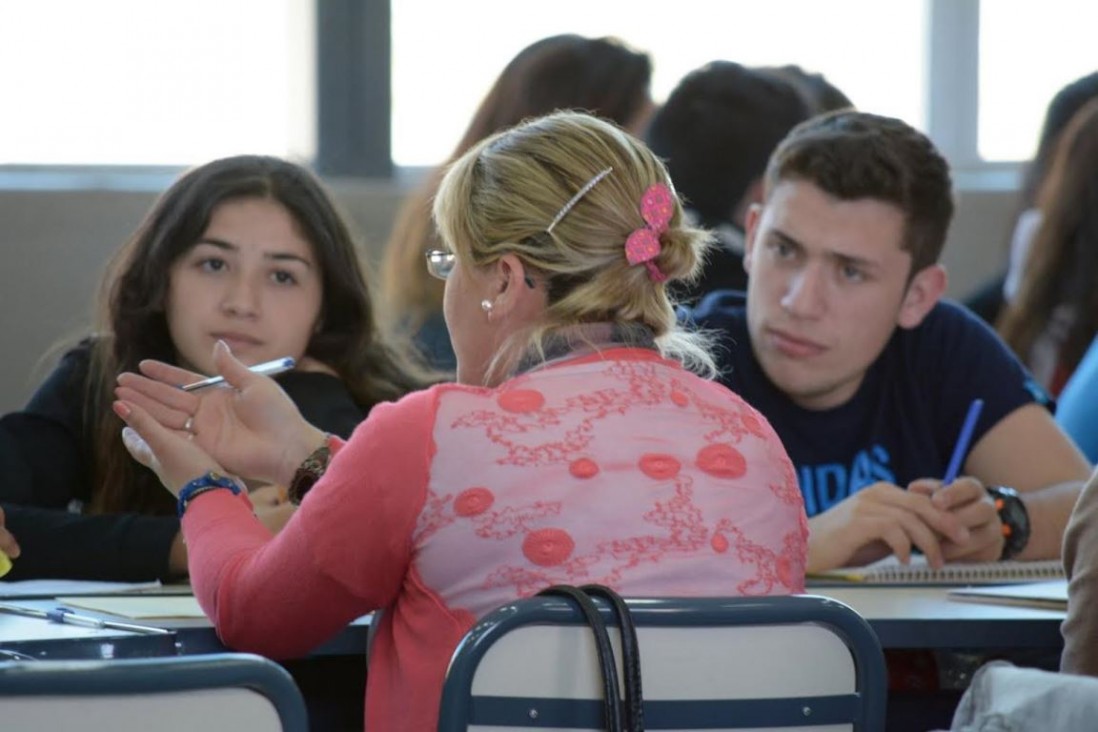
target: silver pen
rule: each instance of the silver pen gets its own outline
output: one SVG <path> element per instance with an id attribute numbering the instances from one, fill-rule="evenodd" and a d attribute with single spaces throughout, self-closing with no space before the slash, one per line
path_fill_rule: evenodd
<path id="1" fill-rule="evenodd" d="M 0 612 L 41 619 L 62 624 L 76 625 L 98 629 L 111 629 L 146 634 L 172 634 L 170 630 L 154 627 L 114 621 L 78 614 L 66 608 L 57 607 L 52 610 L 44 610 L 16 605 L 8 603 L 0 603 Z"/>
<path id="2" fill-rule="evenodd" d="M 271 376 L 291 370 L 295 365 L 295 359 L 291 357 L 285 357 L 248 367 L 251 372 L 263 375 Z M 226 379 L 222 376 L 214 376 L 179 387 L 184 391 L 192 391 L 224 383 Z"/>

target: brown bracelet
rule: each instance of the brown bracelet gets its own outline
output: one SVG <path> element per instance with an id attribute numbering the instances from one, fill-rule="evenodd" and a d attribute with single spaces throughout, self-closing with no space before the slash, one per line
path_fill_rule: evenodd
<path id="1" fill-rule="evenodd" d="M 299 505 L 304 496 L 320 478 L 324 473 L 328 466 L 331 456 L 328 442 L 329 436 L 326 435 L 323 444 L 311 453 L 301 464 L 296 471 L 288 488 L 289 501 L 295 505 Z"/>

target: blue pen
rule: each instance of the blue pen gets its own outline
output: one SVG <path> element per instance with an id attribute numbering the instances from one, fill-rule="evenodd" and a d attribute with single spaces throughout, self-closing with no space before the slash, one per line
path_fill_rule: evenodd
<path id="1" fill-rule="evenodd" d="M 984 403 L 982 399 L 977 398 L 972 401 L 956 443 L 947 469 L 942 481 L 944 485 L 949 485 L 955 480 L 960 469 L 962 461 L 969 448 L 973 433 Z"/>

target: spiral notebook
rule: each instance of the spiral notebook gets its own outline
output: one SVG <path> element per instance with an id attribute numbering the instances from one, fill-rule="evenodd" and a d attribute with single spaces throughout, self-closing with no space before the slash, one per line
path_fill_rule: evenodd
<path id="1" fill-rule="evenodd" d="M 939 584 L 943 585 L 1000 584 L 1032 582 L 1065 578 L 1061 560 L 1027 561 L 1007 561 L 983 563 L 962 563 L 948 564 L 937 571 L 928 565 L 925 557 L 921 555 L 912 556 L 908 565 L 903 565 L 894 555 L 867 566 L 841 568 L 810 575 L 810 579 L 829 581 L 890 584 Z"/>

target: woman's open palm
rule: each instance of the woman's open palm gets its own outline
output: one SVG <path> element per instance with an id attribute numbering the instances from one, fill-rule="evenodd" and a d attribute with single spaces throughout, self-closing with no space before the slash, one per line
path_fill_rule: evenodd
<path id="1" fill-rule="evenodd" d="M 126 373 L 119 376 L 116 395 L 120 400 L 138 405 L 164 427 L 192 434 L 195 441 L 225 469 L 243 478 L 288 484 L 297 466 L 324 439 L 324 435 L 305 421 L 292 401 L 271 378 L 252 373 L 232 355 L 224 344 L 219 343 L 215 350 L 215 362 L 227 384 L 191 392 L 182 391 L 178 385 L 199 380 L 203 376 L 162 362 L 149 360 L 139 363 L 142 374 Z"/>

